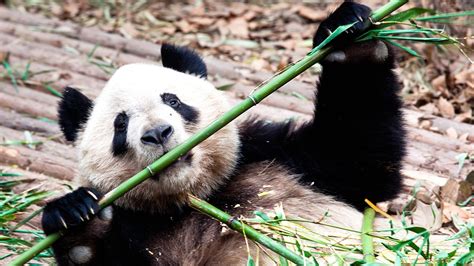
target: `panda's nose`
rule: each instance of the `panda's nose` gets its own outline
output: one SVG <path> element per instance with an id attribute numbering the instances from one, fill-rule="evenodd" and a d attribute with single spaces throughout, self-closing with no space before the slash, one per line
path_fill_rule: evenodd
<path id="1" fill-rule="evenodd" d="M 167 142 L 174 131 L 172 126 L 170 125 L 161 125 L 145 132 L 143 136 L 141 138 L 141 142 L 146 145 L 155 145 L 164 144 Z"/>

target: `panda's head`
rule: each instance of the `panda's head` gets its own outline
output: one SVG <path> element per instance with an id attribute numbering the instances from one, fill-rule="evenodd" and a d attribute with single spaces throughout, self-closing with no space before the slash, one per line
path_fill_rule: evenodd
<path id="1" fill-rule="evenodd" d="M 162 50 L 163 67 L 150 64 L 132 64 L 123 66 L 116 71 L 94 103 L 75 89 L 67 88 L 59 107 L 59 122 L 67 140 L 74 141 L 79 149 L 79 163 L 78 176 L 83 185 L 91 185 L 105 192 L 109 191 L 187 139 L 198 130 L 206 126 L 229 108 L 224 95 L 206 80 L 206 67 L 201 58 L 193 52 L 182 47 L 163 45 Z M 172 205 L 179 205 L 183 203 L 188 192 L 204 198 L 222 184 L 233 170 L 237 161 L 239 141 L 236 126 L 231 123 L 192 150 L 162 172 L 147 180 L 118 200 L 117 204 L 127 208 L 151 211 L 165 211 Z"/>

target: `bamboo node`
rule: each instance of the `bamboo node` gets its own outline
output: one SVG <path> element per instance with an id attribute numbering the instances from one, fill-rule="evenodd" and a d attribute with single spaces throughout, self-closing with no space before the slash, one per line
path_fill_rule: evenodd
<path id="1" fill-rule="evenodd" d="M 227 224 L 229 224 L 229 225 L 233 223 L 234 221 L 238 221 L 238 219 L 236 217 L 232 216 L 227 220 Z"/>
<path id="2" fill-rule="evenodd" d="M 254 104 L 255 105 L 257 105 L 258 104 L 256 100 L 254 99 L 252 95 L 249 95 L 248 98 L 250 98 Z"/>
<path id="3" fill-rule="evenodd" d="M 255 89 L 253 90 L 252 90 L 248 96 L 248 98 L 250 98 L 254 104 L 255 107 L 258 103 L 257 100 L 253 97 L 253 93 L 257 90 Z"/>
<path id="4" fill-rule="evenodd" d="M 151 168 L 152 167 L 148 166 L 146 168 L 149 172 L 151 175 L 155 175 L 155 174 Z"/>

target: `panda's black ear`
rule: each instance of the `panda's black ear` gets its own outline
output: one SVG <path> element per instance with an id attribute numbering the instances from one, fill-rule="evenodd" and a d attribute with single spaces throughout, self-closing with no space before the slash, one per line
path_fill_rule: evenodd
<path id="1" fill-rule="evenodd" d="M 201 57 L 193 51 L 187 48 L 179 46 L 170 45 L 166 43 L 162 45 L 161 50 L 162 63 L 164 67 L 170 68 L 180 72 L 192 74 L 200 77 L 207 78 L 207 69 L 205 64 Z"/>
<path id="2" fill-rule="evenodd" d="M 59 122 L 60 127 L 67 141 L 75 141 L 77 137 L 77 134 L 82 125 L 86 122 L 88 118 L 93 106 L 93 102 L 86 96 L 77 90 L 70 87 L 65 87 L 63 94 L 62 99 L 59 104 L 58 112 Z"/>

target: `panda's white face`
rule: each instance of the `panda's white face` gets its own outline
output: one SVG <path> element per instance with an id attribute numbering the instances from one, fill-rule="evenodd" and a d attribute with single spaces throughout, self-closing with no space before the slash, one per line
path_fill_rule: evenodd
<path id="1" fill-rule="evenodd" d="M 150 64 L 132 64 L 121 67 L 108 82 L 102 92 L 96 100 L 89 118 L 77 140 L 80 153 L 80 178 L 90 184 L 106 192 L 112 189 L 131 176 L 142 169 L 185 140 L 198 130 L 206 126 L 229 108 L 224 95 L 206 80 L 170 69 Z M 177 162 L 128 193 L 118 203 L 130 208 L 145 209 L 155 208 L 159 211 L 169 205 L 171 201 L 178 204 L 190 192 L 202 197 L 209 195 L 211 191 L 221 184 L 232 171 L 236 163 L 239 143 L 235 125 L 230 124 L 185 155 Z"/>

